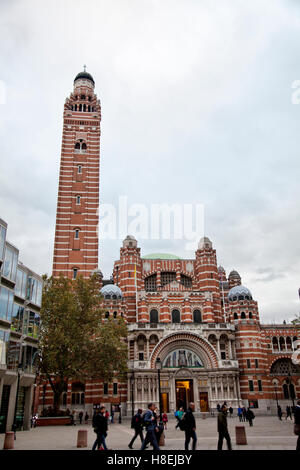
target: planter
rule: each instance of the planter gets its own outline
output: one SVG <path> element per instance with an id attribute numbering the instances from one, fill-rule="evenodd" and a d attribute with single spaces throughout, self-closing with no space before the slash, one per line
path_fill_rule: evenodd
<path id="1" fill-rule="evenodd" d="M 63 416 L 61 417 L 41 417 L 37 418 L 36 425 L 39 426 L 53 426 L 66 425 L 70 425 L 71 421 L 71 420 L 70 416 Z"/>

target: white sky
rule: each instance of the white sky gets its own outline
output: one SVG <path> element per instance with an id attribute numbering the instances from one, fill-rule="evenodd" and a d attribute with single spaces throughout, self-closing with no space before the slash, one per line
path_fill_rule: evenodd
<path id="1" fill-rule="evenodd" d="M 22 261 L 40 273 L 51 273 L 64 100 L 72 90 L 74 77 L 85 64 L 95 80 L 97 93 L 102 105 L 101 168 L 101 202 L 117 204 L 119 195 L 127 195 L 129 203 L 203 203 L 205 207 L 205 230 L 217 251 L 218 261 L 228 272 L 233 268 L 239 271 L 243 281 L 258 302 L 262 322 L 291 320 L 299 310 L 298 288 L 300 284 L 300 196 L 299 143 L 300 106 L 291 104 L 292 83 L 300 77 L 300 2 L 288 0 L 217 0 L 69 0 L 0 0 L 0 86 L 6 87 L 6 102 L 0 106 L 0 215 L 9 225 L 8 239 L 19 247 Z M 184 251 L 185 241 L 140 241 L 143 254 L 160 251 L 174 253 L 185 258 L 194 255 Z M 110 276 L 114 260 L 118 258 L 121 240 L 102 240 L 100 244 L 100 267 L 106 277 Z"/>

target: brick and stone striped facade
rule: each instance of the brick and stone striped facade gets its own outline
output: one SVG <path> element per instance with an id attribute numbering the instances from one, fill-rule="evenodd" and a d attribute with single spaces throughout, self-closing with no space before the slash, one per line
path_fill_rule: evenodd
<path id="1" fill-rule="evenodd" d="M 114 262 L 112 279 L 102 281 L 103 306 L 106 317 L 124 317 L 128 327 L 128 383 L 121 383 L 116 376 L 113 384 L 90 382 L 84 384 L 70 383 L 62 399 L 62 406 L 78 410 L 83 408 L 91 414 L 93 406 L 103 403 L 108 407 L 122 403 L 122 414 L 130 414 L 139 407 L 145 409 L 149 401 L 159 402 L 158 389 L 158 375 L 155 366 L 158 357 L 162 363 L 161 380 L 163 409 L 172 413 L 183 400 L 184 392 L 186 401 L 193 399 L 197 411 L 206 412 L 225 400 L 235 408 L 239 405 L 258 407 L 256 413 L 275 413 L 279 402 L 283 408 L 300 397 L 300 367 L 292 363 L 295 340 L 299 339 L 299 325 L 261 325 L 258 305 L 249 290 L 243 286 L 240 275 L 234 270 L 227 276 L 223 267 L 218 268 L 216 252 L 207 236 L 200 240 L 194 259 L 181 259 L 173 255 L 160 254 L 143 256 L 135 238 L 127 235 L 120 249 L 120 259 Z M 99 200 L 99 156 L 101 108 L 94 92 L 94 80 L 84 72 L 77 76 L 74 83 L 74 91 L 65 103 L 63 137 L 54 254 L 53 273 L 56 277 L 60 272 L 74 278 L 74 269 L 86 277 L 98 267 L 97 211 Z M 40 391 L 40 407 L 52 405 L 54 399 L 48 384 Z M 75 229 L 80 231 L 74 237 Z"/>
<path id="2" fill-rule="evenodd" d="M 66 100 L 64 107 L 62 144 L 59 179 L 53 264 L 53 275 L 56 276 L 60 273 L 72 278 L 79 274 L 88 277 L 92 271 L 98 267 L 98 222 L 99 188 L 100 142 L 100 132 L 101 110 L 100 102 L 94 92 L 94 81 L 88 73 L 77 74 L 74 83 L 74 90 Z"/>

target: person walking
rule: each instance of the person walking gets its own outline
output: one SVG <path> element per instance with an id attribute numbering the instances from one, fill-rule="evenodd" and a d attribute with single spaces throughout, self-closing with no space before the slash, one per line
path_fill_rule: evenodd
<path id="1" fill-rule="evenodd" d="M 242 410 L 243 420 L 244 422 L 247 421 L 247 411 L 245 407 L 243 407 Z"/>
<path id="2" fill-rule="evenodd" d="M 231 405 L 229 408 L 230 419 L 231 418 L 233 417 L 233 409 Z"/>
<path id="3" fill-rule="evenodd" d="M 196 449 L 197 438 L 196 431 L 196 424 L 193 412 L 195 408 L 195 404 L 191 401 L 188 408 L 181 421 L 183 422 L 184 420 L 185 442 L 185 450 L 189 450 L 189 447 L 190 439 L 193 439 L 192 450 Z"/>
<path id="4" fill-rule="evenodd" d="M 114 420 L 114 416 L 115 410 L 114 404 L 111 408 L 111 422 L 113 425 Z"/>
<path id="5" fill-rule="evenodd" d="M 278 405 L 277 408 L 277 412 L 279 420 L 283 421 L 282 420 L 282 410 L 280 405 Z"/>
<path id="6" fill-rule="evenodd" d="M 220 404 L 218 402 L 217 407 L 217 412 L 220 412 L 221 408 Z"/>
<path id="7" fill-rule="evenodd" d="M 225 404 L 223 404 L 221 409 L 218 414 L 217 422 L 219 438 L 218 441 L 218 446 L 217 451 L 221 451 L 223 446 L 223 442 L 224 438 L 226 439 L 227 445 L 228 450 L 232 450 L 230 435 L 229 436 L 227 421 L 227 408 Z"/>
<path id="8" fill-rule="evenodd" d="M 249 426 L 253 426 L 253 420 L 255 417 L 255 416 L 251 409 L 249 408 L 251 407 L 248 407 L 247 412 L 247 419 L 249 423 Z"/>
<path id="9" fill-rule="evenodd" d="M 108 450 L 106 444 L 105 439 L 107 436 L 108 422 L 107 424 L 106 410 L 104 405 L 102 405 L 99 410 L 96 414 L 94 420 L 93 427 L 94 425 L 94 430 L 97 435 L 97 437 L 92 448 L 92 450 L 96 450 L 96 446 L 99 449 L 101 445 L 103 446 L 104 450 Z"/>
<path id="10" fill-rule="evenodd" d="M 298 399 L 297 404 L 294 408 L 295 409 L 294 414 L 294 434 L 298 436 L 296 450 L 299 451 L 300 451 L 300 399 L 299 401 Z"/>
<path id="11" fill-rule="evenodd" d="M 243 422 L 243 414 L 242 409 L 239 405 L 238 409 L 238 413 L 239 421 L 242 422 Z"/>
<path id="12" fill-rule="evenodd" d="M 162 417 L 163 425 L 164 423 L 164 427 L 167 431 L 167 426 L 168 418 L 166 413 L 163 413 Z"/>
<path id="13" fill-rule="evenodd" d="M 143 424 L 142 409 L 138 409 L 138 412 L 133 416 L 131 424 L 131 428 L 134 429 L 135 433 L 133 437 L 128 445 L 129 448 L 132 449 L 133 444 L 136 438 L 139 436 L 141 440 L 142 445 L 144 440 L 143 431 Z"/>
<path id="14" fill-rule="evenodd" d="M 84 417 L 85 421 L 85 424 L 88 424 L 89 416 L 87 412 L 85 414 L 85 419 Z"/>
<path id="15" fill-rule="evenodd" d="M 155 418 L 154 411 L 156 407 L 154 403 L 149 403 L 148 405 L 148 409 L 144 416 L 144 422 L 146 426 L 146 436 L 143 442 L 140 450 L 143 451 L 146 447 L 149 442 L 152 445 L 154 450 L 160 450 L 155 433 L 159 431 L 157 427 L 156 416 Z"/>
<path id="16" fill-rule="evenodd" d="M 182 406 L 176 413 L 178 414 L 175 415 L 178 422 L 177 423 L 175 427 L 176 430 L 179 426 L 179 424 L 184 414 L 184 410 Z"/>
<path id="17" fill-rule="evenodd" d="M 286 421 L 289 416 L 292 421 L 292 415 L 291 408 L 292 407 L 288 406 L 286 408 Z"/>
<path id="18" fill-rule="evenodd" d="M 80 426 L 82 424 L 83 414 L 82 410 L 81 412 L 80 410 L 78 417 L 79 415 L 79 420 Z"/>

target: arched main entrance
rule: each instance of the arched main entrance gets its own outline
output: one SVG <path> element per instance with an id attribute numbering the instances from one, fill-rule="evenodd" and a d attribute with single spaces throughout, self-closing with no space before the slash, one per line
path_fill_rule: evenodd
<path id="1" fill-rule="evenodd" d="M 190 402 L 194 402 L 197 411 L 208 412 L 210 407 L 211 393 L 209 376 L 210 372 L 218 367 L 218 361 L 215 350 L 211 344 L 204 338 L 190 333 L 185 332 L 183 333 L 174 333 L 169 335 L 156 345 L 151 356 L 151 367 L 155 368 L 155 363 L 158 357 L 162 363 L 161 378 L 163 411 L 179 409 L 181 407 L 186 410 Z"/>

